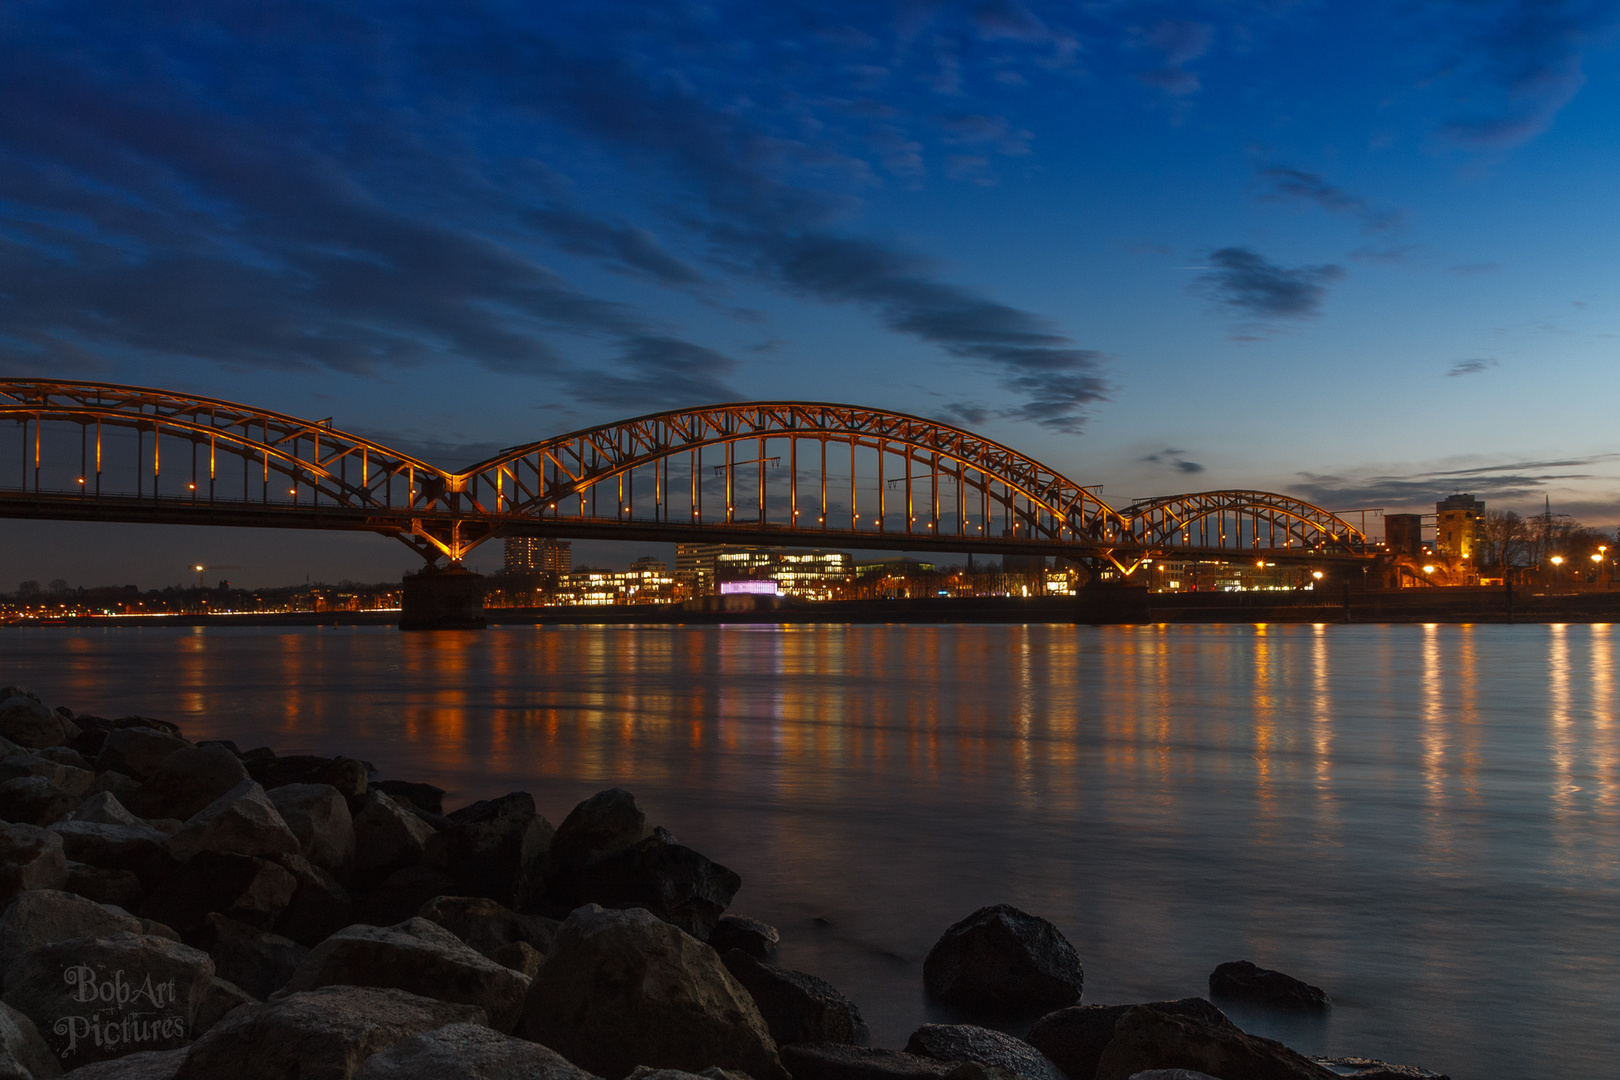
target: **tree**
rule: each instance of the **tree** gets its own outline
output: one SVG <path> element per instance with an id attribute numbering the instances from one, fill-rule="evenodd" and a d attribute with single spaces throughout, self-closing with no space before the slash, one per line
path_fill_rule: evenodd
<path id="1" fill-rule="evenodd" d="M 17 599 L 22 600 L 30 600 L 37 599 L 41 593 L 41 588 L 38 580 L 29 580 L 19 583 L 17 590 Z"/>
<path id="2" fill-rule="evenodd" d="M 1530 532 L 1529 524 L 1515 511 L 1487 510 L 1481 525 L 1478 560 L 1482 567 L 1510 567 L 1526 565 L 1529 560 Z"/>
<path id="3" fill-rule="evenodd" d="M 51 581 L 47 587 L 48 592 L 53 595 L 60 595 L 65 594 L 71 591 L 71 587 L 67 580 L 58 578 Z"/>

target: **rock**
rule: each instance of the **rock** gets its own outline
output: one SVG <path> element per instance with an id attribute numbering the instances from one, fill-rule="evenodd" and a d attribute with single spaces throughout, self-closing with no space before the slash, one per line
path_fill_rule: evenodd
<path id="1" fill-rule="evenodd" d="M 421 864 L 455 879 L 462 894 L 492 898 L 512 907 L 521 896 L 538 898 L 544 858 L 555 832 L 547 820 L 536 813 L 532 796 L 525 792 L 515 792 L 498 799 L 477 802 L 446 816 L 443 830 L 431 833 L 425 843 Z"/>
<path id="2" fill-rule="evenodd" d="M 56 942 L 85 937 L 98 938 L 120 932 L 141 933 L 141 921 L 123 910 L 111 910 L 98 903 L 65 891 L 42 889 L 20 892 L 0 916 L 0 973 L 24 954 L 36 948 Z"/>
<path id="3" fill-rule="evenodd" d="M 248 779 L 246 771 L 236 756 L 223 746 L 213 745 L 182 748 L 164 758 L 145 781 L 132 808 L 143 817 L 189 819 Z"/>
<path id="4" fill-rule="evenodd" d="M 70 721 L 46 707 L 35 698 L 22 694 L 11 694 L 0 701 L 0 736 L 19 746 L 32 749 L 58 745 L 77 737 L 79 729 Z"/>
<path id="5" fill-rule="evenodd" d="M 145 892 L 140 880 L 131 870 L 109 869 L 69 860 L 67 878 L 62 890 L 104 904 L 112 904 L 128 910 L 136 910 L 140 905 Z"/>
<path id="6" fill-rule="evenodd" d="M 8 904 L 20 891 L 28 889 L 61 889 L 67 878 L 67 863 L 61 836 L 33 825 L 0 823 L 0 904 Z"/>
<path id="7" fill-rule="evenodd" d="M 111 1060 L 86 1065 L 74 1070 L 72 1074 L 73 1080 L 172 1080 L 189 1053 L 189 1047 L 164 1051 L 139 1051 Z"/>
<path id="8" fill-rule="evenodd" d="M 268 791 L 269 798 L 298 840 L 303 856 L 341 879 L 347 877 L 354 862 L 356 843 L 353 821 L 346 801 L 336 788 L 326 784 L 289 784 Z"/>
<path id="9" fill-rule="evenodd" d="M 957 1066 L 897 1050 L 870 1048 L 828 1043 L 800 1043 L 783 1047 L 781 1053 L 783 1063 L 791 1073 L 793 1080 L 938 1080 L 950 1074 Z"/>
<path id="10" fill-rule="evenodd" d="M 1245 1080 L 1332 1080 L 1334 1073 L 1280 1043 L 1186 1016 L 1173 1015 L 1147 1006 L 1135 1006 L 1116 1022 L 1114 1037 L 1100 1057 L 1095 1080 L 1127 1080 L 1136 1073 L 1152 1069 L 1191 1069 L 1224 1078 L 1233 1076 Z"/>
<path id="11" fill-rule="evenodd" d="M 82 760 L 77 754 L 65 747 L 54 747 L 35 752 L 15 751 L 0 758 L 0 780 L 32 776 L 43 777 L 56 786 L 77 797 L 83 797 L 95 783 L 94 771 L 54 760 L 53 751 L 71 755 L 73 759 Z"/>
<path id="12" fill-rule="evenodd" d="M 936 1060 L 956 1063 L 968 1061 L 1003 1070 L 1031 1080 L 1064 1080 L 1064 1074 L 1058 1067 L 1027 1042 L 993 1030 L 966 1024 L 925 1024 L 912 1034 L 905 1049 L 910 1053 Z"/>
<path id="13" fill-rule="evenodd" d="M 382 791 L 401 803 L 411 805 L 435 817 L 443 817 L 443 806 L 444 790 L 431 784 L 392 780 L 383 780 L 371 784 L 369 788 Z"/>
<path id="14" fill-rule="evenodd" d="M 1370 1058 L 1353 1056 L 1333 1058 L 1313 1057 L 1313 1061 L 1328 1067 L 1339 1077 L 1354 1080 L 1450 1080 L 1449 1076 L 1416 1066 L 1393 1064 Z"/>
<path id="15" fill-rule="evenodd" d="M 236 984 L 216 975 L 210 981 L 194 1022 L 193 1033 L 199 1036 L 211 1028 L 238 1006 L 259 1003 L 258 999 Z"/>
<path id="16" fill-rule="evenodd" d="M 582 900 L 616 908 L 642 907 L 703 941 L 707 938 L 742 883 L 739 875 L 691 849 L 655 835 L 628 847 L 596 858 L 581 871 L 579 892 Z"/>
<path id="17" fill-rule="evenodd" d="M 530 983 L 529 979 L 483 956 L 438 925 L 418 916 L 391 927 L 356 925 L 340 930 L 315 947 L 285 986 L 289 994 L 329 985 L 369 986 L 399 989 L 429 997 L 481 1007 L 494 1029 L 510 1033 L 520 1018 Z"/>
<path id="18" fill-rule="evenodd" d="M 964 1009 L 998 1013 L 1028 1013 L 1073 1004 L 1081 998 L 1083 978 L 1081 960 L 1072 945 L 1052 923 L 1004 904 L 981 908 L 948 929 L 930 951 L 924 962 L 924 985 L 929 995 Z"/>
<path id="19" fill-rule="evenodd" d="M 418 913 L 423 917 L 447 929 L 469 946 L 485 955 L 513 943 L 527 943 L 542 954 L 549 950 L 560 923 L 542 916 L 519 914 L 490 898 L 437 895 L 421 906 Z"/>
<path id="20" fill-rule="evenodd" d="M 79 799 L 41 776 L 32 775 L 0 781 L 0 818 L 13 823 L 46 826 L 62 819 L 77 806 Z"/>
<path id="21" fill-rule="evenodd" d="M 368 789 L 367 772 L 363 762 L 343 757 L 330 758 L 302 755 L 245 760 L 249 774 L 268 790 L 292 784 L 311 784 L 328 785 L 336 788 L 345 799 L 356 799 L 366 794 Z"/>
<path id="22" fill-rule="evenodd" d="M 356 920 L 371 925 L 393 925 L 415 916 L 427 902 L 438 896 L 457 891 L 456 883 L 441 873 L 419 866 L 410 866 L 395 872 L 377 886 L 375 890 L 358 906 Z"/>
<path id="23" fill-rule="evenodd" d="M 538 972 L 544 961 L 544 955 L 526 941 L 517 941 L 495 948 L 486 954 L 491 960 L 532 979 Z"/>
<path id="24" fill-rule="evenodd" d="M 187 938 L 204 930 L 209 912 L 217 912 L 259 929 L 270 930 L 289 904 L 299 883 L 291 872 L 274 862 L 238 854 L 203 850 L 182 865 L 145 898 L 140 914 L 170 925 Z"/>
<path id="25" fill-rule="evenodd" d="M 596 794 L 576 806 L 558 827 L 549 850 L 545 868 L 545 886 L 548 897 L 570 909 L 580 902 L 580 877 L 587 863 L 596 858 L 639 842 L 652 835 L 645 815 L 638 807 L 632 794 L 620 788 L 613 788 Z"/>
<path id="26" fill-rule="evenodd" d="M 32 1020 L 20 1011 L 0 1002 L 0 1076 L 25 1080 L 44 1080 L 62 1075 L 62 1068 Z"/>
<path id="27" fill-rule="evenodd" d="M 136 815 L 110 790 L 102 790 L 87 796 L 64 820 L 79 821 L 101 824 L 134 825 L 145 825 L 144 821 Z"/>
<path id="28" fill-rule="evenodd" d="M 404 1039 L 367 1060 L 355 1075 L 356 1080 L 490 1080 L 597 1080 L 553 1051 L 529 1041 L 505 1035 L 479 1024 L 454 1023 Z"/>
<path id="29" fill-rule="evenodd" d="M 1323 990 L 1281 972 L 1258 967 L 1249 960 L 1221 963 L 1209 976 L 1210 997 L 1220 997 L 1294 1010 L 1317 1011 L 1327 1009 L 1330 1004 L 1328 996 Z"/>
<path id="30" fill-rule="evenodd" d="M 158 937 L 126 932 L 93 939 L 77 938 L 37 947 L 14 961 L 6 971 L 3 1001 L 29 1016 L 53 1051 L 68 1068 L 138 1050 L 168 1050 L 188 1042 L 193 1022 L 213 974 L 213 962 L 202 951 Z"/>
<path id="31" fill-rule="evenodd" d="M 243 780 L 186 821 L 184 827 L 167 838 L 166 847 L 177 860 L 184 862 L 202 851 L 221 852 L 260 857 L 300 852 L 299 842 L 268 798 L 263 788 L 251 780 Z"/>
<path id="32" fill-rule="evenodd" d="M 1218 1080 L 1218 1078 L 1212 1077 L 1205 1073 L 1183 1069 L 1155 1069 L 1134 1074 L 1129 1080 Z"/>
<path id="33" fill-rule="evenodd" d="M 296 883 L 293 895 L 274 925 L 275 933 L 311 948 L 336 930 L 355 922 L 355 906 L 349 892 L 330 874 L 299 855 L 283 854 L 272 860 L 293 875 Z"/>
<path id="34" fill-rule="evenodd" d="M 766 966 L 740 949 L 732 949 L 723 955 L 722 960 L 730 974 L 748 991 L 758 1007 L 777 1046 L 801 1042 L 855 1043 L 866 1039 L 868 1031 L 857 1007 L 830 984 L 814 976 L 791 970 Z"/>
<path id="35" fill-rule="evenodd" d="M 62 765 L 85 771 L 90 774 L 93 780 L 95 772 L 93 763 L 71 746 L 61 745 L 40 748 L 34 752 L 39 756 Z"/>
<path id="36" fill-rule="evenodd" d="M 776 953 L 780 940 L 779 931 L 774 927 L 750 918 L 728 914 L 720 917 L 706 939 L 710 945 L 723 955 L 731 949 L 736 948 L 758 959 L 767 959 Z"/>
<path id="37" fill-rule="evenodd" d="M 140 783 L 132 777 L 117 771 L 108 770 L 98 772 L 95 781 L 87 793 L 87 797 L 104 792 L 112 793 L 121 804 L 127 807 L 129 802 L 138 799 Z"/>
<path id="38" fill-rule="evenodd" d="M 1091 1005 L 1066 1007 L 1047 1014 L 1035 1022 L 1024 1039 L 1060 1068 L 1070 1080 L 1093 1080 L 1098 1060 L 1113 1037 L 1117 1020 L 1135 1006 L 1129 1005 Z M 1202 997 L 1148 1003 L 1148 1007 L 1162 1012 L 1186 1016 L 1212 1025 L 1239 1030 L 1218 1008 Z"/>
<path id="39" fill-rule="evenodd" d="M 576 909 L 563 924 L 528 994 L 519 1034 L 553 1048 L 578 1065 L 612 1080 L 626 1076 L 637 1065 L 695 1071 L 711 1065 L 741 1070 L 760 1080 L 786 1080 L 786 1075 L 763 1017 L 747 991 L 731 977 L 711 948 L 643 910 L 613 911 L 590 905 Z"/>
<path id="40" fill-rule="evenodd" d="M 383 792 L 370 792 L 361 801 L 352 821 L 356 842 L 354 874 L 357 885 L 376 884 L 398 870 L 421 863 L 425 843 L 434 833 L 433 828 Z"/>
<path id="41" fill-rule="evenodd" d="M 180 935 L 168 925 L 157 921 L 141 917 L 142 933 L 149 936 L 154 936 L 177 942 L 181 941 Z"/>
<path id="42" fill-rule="evenodd" d="M 59 838 L 66 856 L 74 861 L 106 869 L 131 871 L 147 889 L 169 875 L 175 867 L 175 861 L 166 848 L 164 834 L 143 824 L 126 825 L 74 820 L 66 820 L 54 823 L 49 831 Z"/>
<path id="43" fill-rule="evenodd" d="M 413 1035 L 455 1023 L 482 1024 L 486 1018 L 479 1008 L 417 996 L 400 990 L 349 986 L 330 986 L 234 1010 L 200 1038 L 174 1080 L 350 1080 L 366 1059 Z"/>
<path id="44" fill-rule="evenodd" d="M 95 764 L 97 773 L 110 770 L 125 774 L 139 781 L 145 781 L 169 755 L 191 745 L 176 735 L 143 726 L 130 726 L 116 729 L 108 734 L 97 755 Z"/>
<path id="45" fill-rule="evenodd" d="M 264 999 L 287 984 L 309 954 L 309 949 L 287 938 L 252 927 L 215 912 L 207 914 L 204 927 L 197 937 L 197 943 L 213 957 L 217 976 L 228 980 L 256 998 Z"/>

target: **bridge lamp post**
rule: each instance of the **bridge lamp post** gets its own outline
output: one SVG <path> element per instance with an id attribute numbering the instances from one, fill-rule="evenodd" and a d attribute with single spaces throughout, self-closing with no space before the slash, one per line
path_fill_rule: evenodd
<path id="1" fill-rule="evenodd" d="M 1554 568 L 1554 579 L 1556 582 L 1559 569 L 1562 565 L 1565 559 L 1560 555 L 1553 555 L 1550 560 Z"/>

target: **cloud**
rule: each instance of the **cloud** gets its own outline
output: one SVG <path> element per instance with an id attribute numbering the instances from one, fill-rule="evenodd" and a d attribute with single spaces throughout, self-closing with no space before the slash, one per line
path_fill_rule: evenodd
<path id="1" fill-rule="evenodd" d="M 1230 247 L 1214 251 L 1208 258 L 1210 269 L 1202 275 L 1197 285 L 1220 303 L 1238 312 L 1264 320 L 1312 318 L 1319 314 L 1327 295 L 1327 285 L 1344 277 L 1343 269 L 1333 265 L 1285 268 L 1272 263 L 1248 248 Z"/>
<path id="2" fill-rule="evenodd" d="M 1293 201 L 1311 203 L 1330 213 L 1352 218 L 1360 222 L 1364 231 L 1370 234 L 1397 232 L 1404 226 L 1404 216 L 1400 211 L 1375 211 L 1364 198 L 1353 196 L 1316 174 L 1289 167 L 1273 165 L 1258 169 L 1258 177 L 1268 185 L 1260 199 L 1279 203 Z"/>
<path id="3" fill-rule="evenodd" d="M 569 378 L 570 390 L 581 400 L 617 405 L 645 404 L 651 406 L 674 402 L 690 405 L 720 403 L 735 399 L 735 394 L 723 380 L 734 371 L 735 361 L 714 350 L 670 337 L 647 335 L 627 339 L 620 348 L 615 367 L 602 372 L 574 372 Z"/>
<path id="4" fill-rule="evenodd" d="M 1033 133 L 1023 130 L 1014 130 L 1006 117 L 968 114 L 958 114 L 944 118 L 945 125 L 950 134 L 948 141 L 970 146 L 989 145 L 1005 156 L 1025 156 L 1031 153 L 1029 142 L 1034 138 Z"/>
<path id="5" fill-rule="evenodd" d="M 1456 361 L 1446 373 L 1446 377 L 1456 377 L 1479 373 L 1497 366 L 1499 362 L 1492 358 L 1473 358 Z"/>
<path id="6" fill-rule="evenodd" d="M 701 284 L 705 278 L 698 270 L 664 250 L 650 231 L 625 223 L 609 223 L 570 206 L 533 210 L 526 217 L 562 250 L 569 253 L 597 257 L 622 270 L 670 286 L 687 286 Z"/>
<path id="7" fill-rule="evenodd" d="M 1138 462 L 1164 465 L 1182 474 L 1194 474 L 1204 472 L 1206 468 L 1203 464 L 1185 458 L 1187 451 L 1178 449 L 1167 448 L 1144 456 L 1137 459 Z"/>
<path id="8" fill-rule="evenodd" d="M 1185 96 L 1201 89 L 1198 74 L 1186 70 L 1186 65 L 1204 55 L 1213 43 L 1214 27 L 1207 23 L 1166 18 L 1160 20 L 1139 33 L 1140 44 L 1162 55 L 1162 67 L 1136 72 L 1136 78 L 1143 83 L 1175 96 Z"/>
<path id="9" fill-rule="evenodd" d="M 1481 498 L 1508 501 L 1540 496 L 1566 482 L 1605 479 L 1595 472 L 1548 471 L 1586 468 L 1620 459 L 1620 454 L 1605 454 L 1573 459 L 1541 461 L 1523 461 L 1459 468 L 1444 468 L 1408 473 L 1352 473 L 1348 475 L 1300 473 L 1301 480 L 1287 489 L 1306 500 L 1328 508 L 1352 506 L 1380 506 L 1394 509 L 1426 506 L 1455 491 L 1465 490 Z"/>

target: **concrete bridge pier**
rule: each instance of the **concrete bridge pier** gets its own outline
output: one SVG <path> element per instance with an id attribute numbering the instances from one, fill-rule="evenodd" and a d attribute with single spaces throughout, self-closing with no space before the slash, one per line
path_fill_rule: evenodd
<path id="1" fill-rule="evenodd" d="M 404 575 L 400 628 L 404 630 L 484 629 L 486 625 L 483 606 L 484 577 L 457 564 L 446 567 L 428 566 L 418 573 Z"/>

